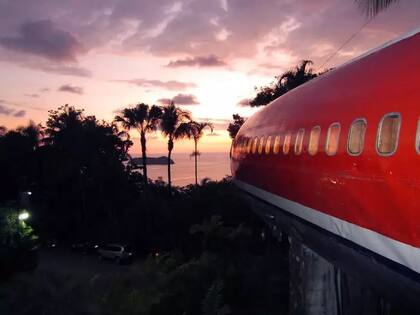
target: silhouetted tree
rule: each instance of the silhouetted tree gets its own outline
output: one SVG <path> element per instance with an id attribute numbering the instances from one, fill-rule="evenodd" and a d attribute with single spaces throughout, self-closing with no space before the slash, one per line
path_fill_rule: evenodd
<path id="1" fill-rule="evenodd" d="M 191 121 L 189 124 L 189 133 L 192 138 L 193 138 L 194 142 L 194 150 L 190 156 L 194 156 L 195 162 L 195 184 L 198 185 L 198 165 L 197 159 L 200 154 L 201 154 L 198 150 L 198 143 L 202 136 L 205 128 L 209 128 L 212 133 L 213 131 L 213 126 L 214 125 L 209 122 L 201 122 Z"/>
<path id="2" fill-rule="evenodd" d="M 239 114 L 233 114 L 233 122 L 229 123 L 227 130 L 228 131 L 230 136 L 232 139 L 233 140 L 241 127 L 244 123 L 245 122 L 245 118 L 240 116 Z"/>
<path id="3" fill-rule="evenodd" d="M 256 88 L 257 94 L 254 99 L 250 100 L 250 105 L 254 107 L 257 106 L 267 105 L 272 101 L 280 96 L 297 87 L 318 76 L 318 74 L 315 74 L 311 68 L 307 67 L 313 63 L 309 60 L 304 60 L 292 70 L 290 70 L 279 76 L 275 76 L 275 81 L 272 85 Z"/>
<path id="4" fill-rule="evenodd" d="M 147 157 L 146 138 L 146 134 L 152 131 L 156 131 L 159 121 L 159 119 L 162 113 L 160 107 L 154 105 L 150 107 L 146 104 L 142 103 L 137 105 L 133 108 L 127 108 L 122 110 L 121 115 L 115 116 L 115 121 L 121 124 L 126 130 L 135 129 L 139 132 L 140 136 L 140 145 L 142 154 L 143 173 L 146 185 L 148 181 L 147 166 Z"/>
<path id="5" fill-rule="evenodd" d="M 17 128 L 18 133 L 19 132 L 27 138 L 31 143 L 32 148 L 35 150 L 39 145 L 41 140 L 44 135 L 44 131 L 42 126 L 40 124 L 36 125 L 33 121 L 30 121 L 28 125 L 24 127 L 21 127 Z"/>
<path id="6" fill-rule="evenodd" d="M 44 141 L 45 145 L 39 148 L 38 183 L 37 203 L 46 211 L 41 224 L 47 225 L 51 233 L 60 233 L 63 238 L 76 235 L 83 235 L 89 231 L 94 232 L 92 227 L 100 226 L 99 222 L 104 221 L 113 222 L 118 209 L 123 206 L 127 197 L 125 188 L 129 179 L 125 171 L 123 162 L 127 160 L 127 150 L 132 143 L 126 139 L 121 139 L 116 125 L 99 121 L 93 116 L 84 116 L 82 110 L 66 105 L 50 112 L 46 125 Z M 53 229 L 57 226 L 52 222 L 60 222 L 64 224 L 76 226 L 74 230 L 67 230 Z"/>
<path id="7" fill-rule="evenodd" d="M 355 0 L 359 5 L 361 9 L 365 12 L 368 17 L 373 17 L 377 15 L 380 12 L 387 9 L 387 8 L 393 4 L 398 2 L 400 0 Z"/>
<path id="8" fill-rule="evenodd" d="M 171 192 L 171 154 L 174 147 L 174 141 L 182 138 L 190 136 L 190 129 L 188 121 L 191 121 L 191 117 L 190 113 L 179 108 L 175 106 L 174 102 L 170 102 L 167 106 L 162 107 L 162 114 L 160 122 L 160 127 L 162 132 L 168 139 L 168 159 L 167 163 L 168 171 L 168 187 Z"/>
<path id="9" fill-rule="evenodd" d="M 29 126 L 20 127 L 15 130 L 10 130 L 2 129 L 0 135 L 0 172 L 2 180 L 0 182 L 0 201 L 13 200 L 17 200 L 19 192 L 28 189 L 34 180 L 34 176 L 36 169 L 36 155 L 35 148 L 38 148 L 41 132 L 40 127 L 30 122 Z"/>

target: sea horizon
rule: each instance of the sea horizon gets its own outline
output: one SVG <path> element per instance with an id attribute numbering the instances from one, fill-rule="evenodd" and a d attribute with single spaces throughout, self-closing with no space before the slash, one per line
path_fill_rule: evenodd
<path id="1" fill-rule="evenodd" d="M 220 180 L 227 176 L 231 176 L 230 167 L 229 152 L 204 152 L 198 158 L 198 180 L 200 181 L 206 178 L 213 180 Z M 173 153 L 171 157 L 175 164 L 171 165 L 172 184 L 175 186 L 185 186 L 190 184 L 194 184 L 195 180 L 194 167 L 194 158 L 190 156 L 190 153 L 184 152 L 177 153 Z M 148 165 L 148 177 L 153 180 L 160 179 L 167 183 L 167 165 Z M 163 156 L 167 157 L 167 153 L 149 153 L 147 157 L 159 157 Z M 141 154 L 132 154 L 133 159 L 141 157 Z"/>

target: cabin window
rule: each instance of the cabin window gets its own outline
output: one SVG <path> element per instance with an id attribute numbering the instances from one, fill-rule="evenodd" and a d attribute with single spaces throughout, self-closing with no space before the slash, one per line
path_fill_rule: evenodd
<path id="1" fill-rule="evenodd" d="M 258 153 L 261 154 L 263 153 L 264 146 L 265 142 L 264 141 L 265 139 L 263 135 L 260 139 L 258 149 Z"/>
<path id="2" fill-rule="evenodd" d="M 419 155 L 420 153 L 420 119 L 419 119 L 417 128 L 416 143 L 416 150 Z"/>
<path id="3" fill-rule="evenodd" d="M 338 123 L 335 123 L 331 124 L 328 130 L 327 136 L 326 147 L 325 152 L 326 150 L 327 155 L 331 156 L 335 155 L 338 149 L 340 132 L 340 124 Z"/>
<path id="4" fill-rule="evenodd" d="M 265 152 L 266 154 L 270 154 L 271 148 L 271 141 L 272 137 L 270 136 L 268 136 L 266 141 L 265 148 Z"/>
<path id="5" fill-rule="evenodd" d="M 366 120 L 364 119 L 357 119 L 352 123 L 350 128 L 348 140 L 348 144 L 347 145 L 349 154 L 354 155 L 358 155 L 362 153 L 364 147 L 364 143 L 365 133 L 367 126 Z"/>
<path id="6" fill-rule="evenodd" d="M 304 136 L 305 130 L 303 129 L 299 129 L 296 136 L 295 142 L 294 151 L 296 155 L 300 155 L 302 152 Z"/>
<path id="7" fill-rule="evenodd" d="M 276 136 L 274 142 L 273 148 L 273 152 L 274 154 L 278 154 L 280 150 L 280 136 Z"/>
<path id="8" fill-rule="evenodd" d="M 247 144 L 247 152 L 248 154 L 251 153 L 252 144 L 253 140 L 252 138 L 249 138 Z"/>
<path id="9" fill-rule="evenodd" d="M 258 138 L 259 137 L 255 137 L 253 141 L 252 148 L 252 153 L 255 154 L 257 150 Z"/>
<path id="10" fill-rule="evenodd" d="M 377 139 L 377 150 L 379 154 L 384 156 L 391 155 L 395 152 L 397 148 L 400 128 L 401 122 L 401 117 L 399 113 L 391 113 L 384 116 L 381 121 L 379 125 Z"/>
<path id="11" fill-rule="evenodd" d="M 288 154 L 290 149 L 291 136 L 292 136 L 290 132 L 288 132 L 285 136 L 283 146 L 283 152 L 284 154 Z"/>
<path id="12" fill-rule="evenodd" d="M 321 130 L 320 126 L 316 126 L 312 128 L 310 135 L 309 145 L 308 152 L 312 156 L 317 154 L 319 145 L 319 141 L 321 132 Z"/>

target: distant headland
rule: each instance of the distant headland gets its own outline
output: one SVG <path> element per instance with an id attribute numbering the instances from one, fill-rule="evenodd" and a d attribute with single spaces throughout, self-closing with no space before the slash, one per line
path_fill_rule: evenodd
<path id="1" fill-rule="evenodd" d="M 159 157 L 147 157 L 146 159 L 146 163 L 149 165 L 167 165 L 168 161 L 168 158 L 165 156 L 161 156 Z M 133 162 L 138 165 L 141 166 L 143 162 L 141 157 L 137 158 L 133 158 L 132 161 Z M 171 159 L 170 162 L 171 165 L 176 163 Z"/>

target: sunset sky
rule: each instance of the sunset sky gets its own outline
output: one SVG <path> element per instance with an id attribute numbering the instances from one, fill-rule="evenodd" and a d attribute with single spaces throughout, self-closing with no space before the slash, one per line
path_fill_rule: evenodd
<path id="1" fill-rule="evenodd" d="M 230 141 L 225 128 L 233 113 L 249 116 L 256 110 L 240 104 L 243 100 L 254 96 L 254 87 L 271 83 L 273 77 L 294 66 L 302 59 L 313 59 L 315 71 L 347 39 L 365 24 L 367 19 L 353 0 L 182 0 L 178 1 L 156 0 L 71 0 L 67 1 L 47 0 L 0 0 L 0 124 L 10 128 L 25 124 L 31 119 L 44 123 L 49 111 L 67 103 L 85 109 L 86 114 L 93 114 L 100 119 L 111 120 L 119 109 L 140 102 L 159 104 L 169 99 L 191 111 L 197 120 L 213 120 L 216 129 L 213 135 L 203 137 L 200 151 L 224 151 L 229 149 Z M 324 68 L 332 67 L 420 26 L 420 0 L 402 0 L 387 11 L 377 16 L 346 46 Z M 166 143 L 157 132 L 149 136 L 149 153 L 166 152 Z M 175 152 L 192 152 L 191 142 L 184 142 L 175 144 Z M 139 152 L 137 138 L 133 153 Z"/>

